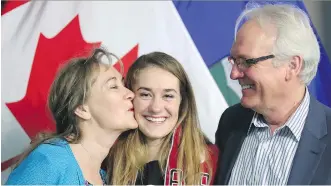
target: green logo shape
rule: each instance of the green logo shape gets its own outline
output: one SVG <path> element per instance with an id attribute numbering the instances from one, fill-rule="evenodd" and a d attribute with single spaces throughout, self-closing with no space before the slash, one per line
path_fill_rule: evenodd
<path id="1" fill-rule="evenodd" d="M 227 56 L 226 56 L 211 66 L 209 69 L 214 79 L 223 95 L 229 106 L 231 106 L 240 102 L 240 99 L 242 95 L 241 91 L 241 87 L 239 84 L 237 80 L 234 80 L 230 79 L 230 74 L 232 66 L 231 65 L 228 61 Z"/>

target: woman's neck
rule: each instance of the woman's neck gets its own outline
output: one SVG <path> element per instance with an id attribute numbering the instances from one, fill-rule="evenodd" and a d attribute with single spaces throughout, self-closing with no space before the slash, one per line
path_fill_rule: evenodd
<path id="1" fill-rule="evenodd" d="M 159 154 L 162 144 L 164 140 L 165 139 L 147 139 L 148 153 L 148 162 L 156 160 L 158 160 Z"/>
<path id="2" fill-rule="evenodd" d="M 77 146 L 78 144 L 83 152 L 84 152 L 88 155 L 90 160 L 90 164 L 94 167 L 96 167 L 100 168 L 103 161 L 106 157 L 108 154 L 110 149 L 121 133 L 122 132 L 116 131 L 106 130 L 102 128 L 96 123 L 90 123 L 93 121 L 88 121 L 90 122 L 84 122 L 80 123 L 81 134 L 81 138 L 78 143 Z"/>
<path id="3" fill-rule="evenodd" d="M 85 135 L 83 134 L 79 144 L 82 148 L 89 156 L 91 160 L 91 164 L 101 167 L 101 164 L 108 154 L 110 149 L 120 134 L 121 133 L 117 133 L 113 132 L 115 133 L 109 133 L 106 135 L 101 135 L 103 134 L 98 135 L 88 134 L 85 133 Z"/>
<path id="4" fill-rule="evenodd" d="M 73 144 L 69 144 L 79 165 L 81 169 L 85 179 L 94 184 L 102 184 L 102 179 L 100 174 L 100 170 L 102 165 L 102 163 L 107 156 L 111 147 L 112 147 L 114 143 L 117 139 L 121 132 L 117 131 L 112 131 L 103 129 L 98 126 L 100 125 L 89 123 L 84 122 L 80 123 L 81 137 L 78 142 L 79 143 Z"/>

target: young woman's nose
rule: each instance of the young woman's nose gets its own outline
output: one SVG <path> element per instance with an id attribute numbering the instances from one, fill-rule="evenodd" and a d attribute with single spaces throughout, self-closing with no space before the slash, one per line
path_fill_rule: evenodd
<path id="1" fill-rule="evenodd" d="M 154 97 L 150 103 L 149 108 L 149 110 L 153 112 L 154 113 L 158 113 L 162 111 L 163 104 L 163 100 L 160 98 L 158 98 Z"/>

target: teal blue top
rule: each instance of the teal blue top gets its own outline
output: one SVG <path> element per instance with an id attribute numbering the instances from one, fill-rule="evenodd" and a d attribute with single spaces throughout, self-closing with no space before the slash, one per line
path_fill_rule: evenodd
<path id="1" fill-rule="evenodd" d="M 81 170 L 67 141 L 59 138 L 55 138 L 47 141 L 39 146 L 34 150 L 21 162 L 19 166 L 14 169 L 11 173 L 6 183 L 8 185 L 30 185 L 34 184 L 43 185 L 60 185 L 87 185 L 89 184 L 86 179 L 85 179 Z M 105 171 L 101 169 L 100 174 L 105 184 L 106 182 L 106 175 Z"/>

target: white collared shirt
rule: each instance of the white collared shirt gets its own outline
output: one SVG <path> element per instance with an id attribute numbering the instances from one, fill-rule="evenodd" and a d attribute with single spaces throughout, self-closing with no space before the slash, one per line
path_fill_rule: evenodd
<path id="1" fill-rule="evenodd" d="M 237 159 L 233 168 L 229 182 L 229 185 L 286 185 L 288 180 L 294 157 L 308 113 L 310 100 L 310 96 L 307 88 L 306 87 L 305 95 L 303 100 L 295 112 L 294 112 L 283 126 L 275 130 L 274 134 L 272 135 L 269 127 L 262 115 L 255 113 L 247 133 L 247 136 L 244 141 Z"/>

